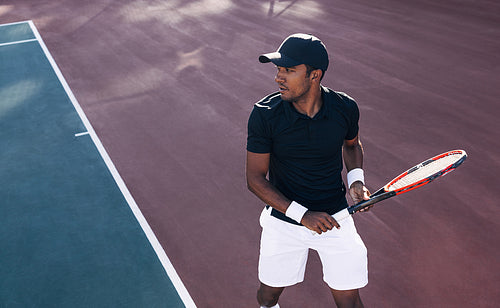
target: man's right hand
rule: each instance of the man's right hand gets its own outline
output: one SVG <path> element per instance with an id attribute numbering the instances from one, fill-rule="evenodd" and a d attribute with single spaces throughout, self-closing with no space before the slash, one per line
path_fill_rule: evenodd
<path id="1" fill-rule="evenodd" d="M 334 227 L 338 229 L 341 227 L 336 220 L 330 215 L 328 213 L 322 212 L 307 211 L 302 218 L 301 223 L 303 225 L 309 229 L 314 231 L 320 234 L 328 231 L 333 229 Z"/>

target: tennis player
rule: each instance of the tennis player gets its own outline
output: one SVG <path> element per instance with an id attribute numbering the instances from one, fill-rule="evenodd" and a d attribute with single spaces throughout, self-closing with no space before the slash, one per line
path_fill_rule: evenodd
<path id="1" fill-rule="evenodd" d="M 346 189 L 341 176 L 344 161 L 348 171 L 347 178 L 350 195 L 355 202 L 368 199 L 370 194 L 364 185 L 363 162 L 363 150 L 358 134 L 359 110 L 354 100 L 345 94 L 320 85 L 329 64 L 328 54 L 324 44 L 315 36 L 303 34 L 293 34 L 285 39 L 276 52 L 261 55 L 258 60 L 263 63 L 271 62 L 278 68 L 275 78 L 279 91 L 269 95 L 255 104 L 248 121 L 247 156 L 246 176 L 249 190 L 266 204 L 259 219 L 262 229 L 259 269 L 260 287 L 257 294 L 257 299 L 261 307 L 279 307 L 278 300 L 284 288 L 303 281 L 309 248 L 317 251 L 322 263 L 324 280 L 331 290 L 334 300 L 338 307 L 363 307 L 358 290 L 367 284 L 367 250 L 356 230 L 352 217 L 339 222 L 332 215 L 340 211 L 347 211 Z"/>

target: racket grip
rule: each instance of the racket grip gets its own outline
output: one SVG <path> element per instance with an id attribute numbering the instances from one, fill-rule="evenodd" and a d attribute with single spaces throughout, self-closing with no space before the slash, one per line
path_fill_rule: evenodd
<path id="1" fill-rule="evenodd" d="M 348 208 L 348 213 L 353 214 L 371 205 L 391 197 L 395 196 L 397 194 L 393 191 L 389 191 L 381 194 L 378 194 L 378 192 L 370 197 L 370 199 L 362 201 L 356 204 L 349 207 Z"/>
<path id="2" fill-rule="evenodd" d="M 338 222 L 339 222 L 349 217 L 351 214 L 348 209 L 344 209 L 332 215 L 334 219 Z"/>

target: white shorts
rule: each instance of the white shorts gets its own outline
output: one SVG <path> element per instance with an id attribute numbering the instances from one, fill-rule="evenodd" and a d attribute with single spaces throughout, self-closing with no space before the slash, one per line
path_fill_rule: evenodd
<path id="1" fill-rule="evenodd" d="M 271 208 L 263 209 L 260 219 L 260 223 L 263 229 L 262 231 L 259 264 L 259 280 L 266 285 L 273 287 L 286 287 L 303 282 L 309 249 L 317 250 L 323 267 L 323 279 L 330 288 L 337 290 L 347 290 L 358 289 L 367 285 L 368 281 L 367 258 L 367 250 L 356 230 L 352 216 L 340 222 L 341 228 L 331 230 L 321 234 L 314 234 L 304 226 L 294 225 L 271 216 Z"/>

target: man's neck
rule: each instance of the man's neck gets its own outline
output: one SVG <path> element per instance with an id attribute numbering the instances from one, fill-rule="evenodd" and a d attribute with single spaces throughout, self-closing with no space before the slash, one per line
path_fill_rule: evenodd
<path id="1" fill-rule="evenodd" d="M 317 89 L 309 91 L 307 95 L 301 99 L 297 101 L 293 102 L 293 105 L 298 112 L 308 116 L 308 117 L 313 118 L 320 110 L 322 106 L 323 102 L 322 98 L 321 87 L 318 87 Z"/>

